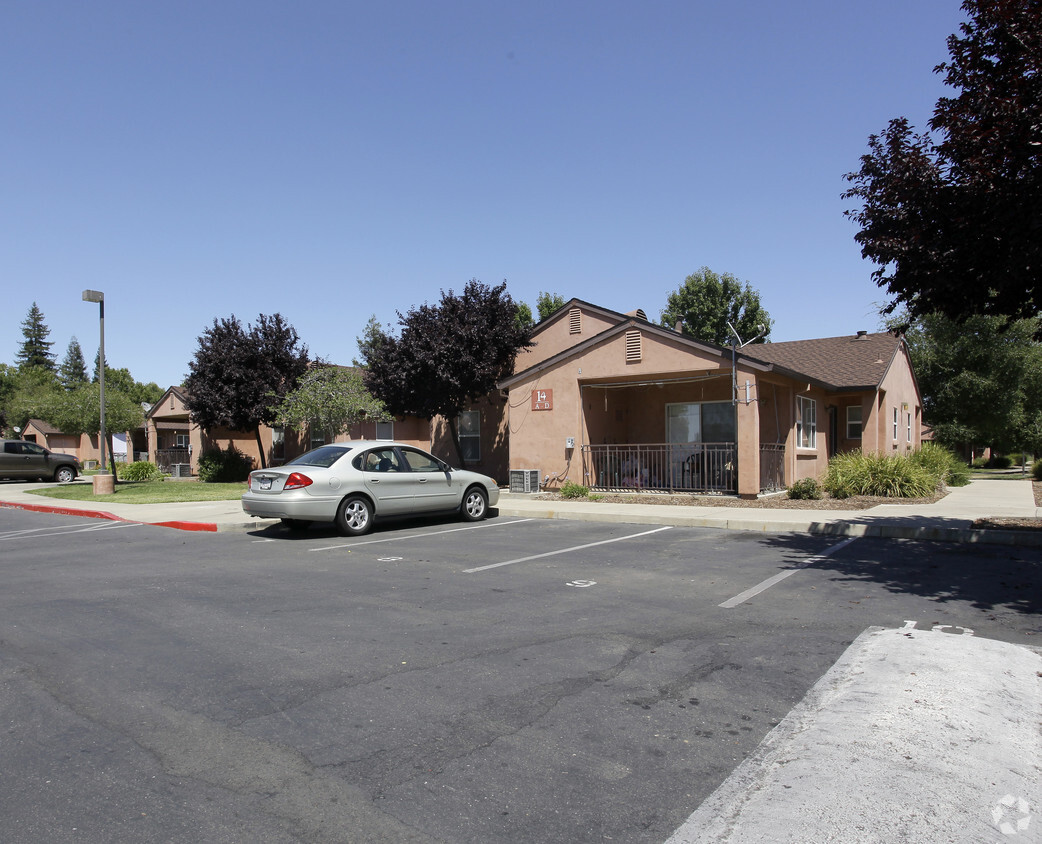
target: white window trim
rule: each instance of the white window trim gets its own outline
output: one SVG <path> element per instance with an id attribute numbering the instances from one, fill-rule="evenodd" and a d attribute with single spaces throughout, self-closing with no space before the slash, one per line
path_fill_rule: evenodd
<path id="1" fill-rule="evenodd" d="M 893 441 L 897 442 L 899 438 L 899 409 L 896 407 L 894 407 L 893 412 Z"/>
<path id="2" fill-rule="evenodd" d="M 816 438 L 816 400 L 806 396 L 797 396 L 796 444 L 797 449 L 805 451 L 817 451 Z M 810 406 L 813 425 L 810 428 L 809 445 L 803 445 L 802 443 L 805 426 L 805 414 L 804 407 Z"/>
<path id="3" fill-rule="evenodd" d="M 845 428 L 846 439 L 862 439 L 863 435 L 863 406 L 859 405 L 849 405 L 846 409 L 846 430 Z M 855 410 L 859 411 L 859 417 L 855 420 L 851 420 L 851 411 Z M 851 434 L 851 427 L 852 423 L 856 425 L 858 429 L 856 436 Z"/>
<path id="4" fill-rule="evenodd" d="M 908 411 L 906 414 L 907 428 L 907 442 L 911 444 L 913 440 L 912 435 L 912 412 Z"/>

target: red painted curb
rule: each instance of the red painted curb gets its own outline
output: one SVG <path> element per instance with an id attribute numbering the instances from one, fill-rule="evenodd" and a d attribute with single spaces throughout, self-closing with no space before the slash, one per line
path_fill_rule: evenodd
<path id="1" fill-rule="evenodd" d="M 106 511 L 84 510 L 54 505 L 39 505 L 0 501 L 0 507 L 10 508 L 36 512 L 51 513 L 81 517 L 150 525 L 188 531 L 218 532 L 216 523 L 204 523 L 181 521 L 170 521 L 151 523 L 122 518 Z"/>
<path id="2" fill-rule="evenodd" d="M 0 507 L 4 507 L 36 512 L 52 513 L 82 517 L 103 519 L 115 521 L 128 521 L 106 511 L 82 510 L 52 505 L 41 505 L 6 502 L 0 501 Z"/>

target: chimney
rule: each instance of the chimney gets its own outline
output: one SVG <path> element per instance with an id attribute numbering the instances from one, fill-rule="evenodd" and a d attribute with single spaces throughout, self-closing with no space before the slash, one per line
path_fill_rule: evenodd
<path id="1" fill-rule="evenodd" d="M 866 337 L 868 332 L 864 330 L 858 330 L 857 333 L 857 339 L 861 339 L 865 337 Z"/>

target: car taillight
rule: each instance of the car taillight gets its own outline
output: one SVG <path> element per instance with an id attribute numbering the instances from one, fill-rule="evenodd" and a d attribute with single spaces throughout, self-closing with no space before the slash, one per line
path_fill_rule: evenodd
<path id="1" fill-rule="evenodd" d="M 284 490 L 303 488 L 308 486 L 313 483 L 312 479 L 304 475 L 294 471 L 288 478 L 284 486 Z"/>

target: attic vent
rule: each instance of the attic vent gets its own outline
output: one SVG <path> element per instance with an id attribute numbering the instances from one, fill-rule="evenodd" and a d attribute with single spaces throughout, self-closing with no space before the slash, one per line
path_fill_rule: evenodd
<path id="1" fill-rule="evenodd" d="M 581 334 L 581 309 L 577 308 L 572 308 L 569 313 L 569 334 Z"/>
<path id="2" fill-rule="evenodd" d="M 626 363 L 639 362 L 642 360 L 642 338 L 640 330 L 631 330 L 626 332 Z"/>
<path id="3" fill-rule="evenodd" d="M 626 313 L 627 316 L 635 317 L 647 322 L 647 317 L 645 311 L 639 308 L 637 309 Z"/>

